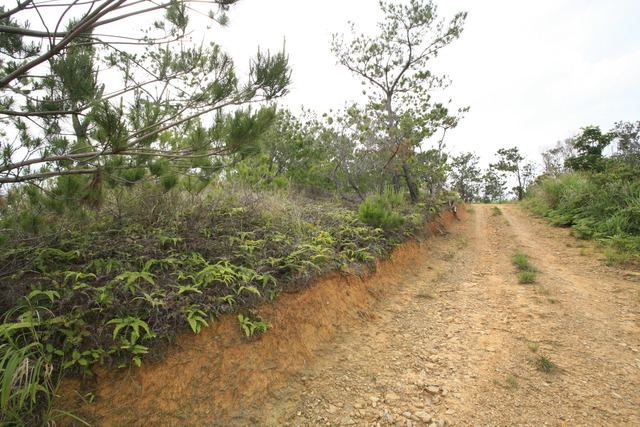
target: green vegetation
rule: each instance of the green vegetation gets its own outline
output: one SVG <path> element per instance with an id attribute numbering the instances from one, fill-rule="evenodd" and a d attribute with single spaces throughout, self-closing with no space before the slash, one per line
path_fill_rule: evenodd
<path id="1" fill-rule="evenodd" d="M 531 264 L 529 255 L 522 253 L 517 253 L 512 256 L 512 261 L 516 266 L 519 271 L 524 272 L 538 272 L 540 271 Z"/>
<path id="2" fill-rule="evenodd" d="M 542 372 L 548 373 L 552 373 L 558 371 L 558 367 L 551 359 L 549 355 L 543 354 L 538 354 L 534 359 L 534 363 L 537 369 Z"/>
<path id="3" fill-rule="evenodd" d="M 640 123 L 621 123 L 608 133 L 604 134 L 596 127 L 585 127 L 582 133 L 569 141 L 570 154 L 558 157 L 563 151 L 561 146 L 547 153 L 547 175 L 530 189 L 527 205 L 533 211 L 541 214 L 554 224 L 571 227 L 574 234 L 579 238 L 592 239 L 609 247 L 605 254 L 610 264 L 623 263 L 638 259 L 640 252 L 640 134 Z M 616 151 L 609 158 L 603 155 L 604 148 L 615 142 Z M 564 166 L 560 163 L 564 157 Z"/>
<path id="4" fill-rule="evenodd" d="M 491 168 L 498 172 L 504 174 L 511 174 L 516 179 L 517 185 L 512 188 L 517 197 L 517 200 L 522 200 L 525 194 L 526 189 L 531 182 L 534 176 L 534 167 L 532 163 L 528 163 L 525 158 L 521 155 L 517 146 L 509 149 L 499 149 L 497 152 L 498 158 L 498 162 L 491 165 Z"/>
<path id="5" fill-rule="evenodd" d="M 540 271 L 530 263 L 530 258 L 527 254 L 523 253 L 517 253 L 512 257 L 512 261 L 518 270 L 517 276 L 518 278 L 518 283 L 523 284 L 531 284 L 536 282 L 537 273 Z"/>
<path id="6" fill-rule="evenodd" d="M 518 279 L 518 283 L 523 284 L 532 284 L 536 282 L 536 277 L 537 277 L 536 273 L 529 271 L 523 271 L 518 273 L 517 277 Z"/>
<path id="7" fill-rule="evenodd" d="M 515 373 L 511 373 L 505 381 L 508 388 L 514 389 L 518 388 L 518 375 Z"/>
<path id="8" fill-rule="evenodd" d="M 427 71 L 429 60 L 461 35 L 466 13 L 459 13 L 443 25 L 431 1 L 411 0 L 409 5 L 380 2 L 384 18 L 379 36 L 353 35 L 353 44 L 336 35 L 331 48 L 341 64 L 371 85 L 368 101 L 320 117 L 308 110 L 297 116 L 274 103 L 288 92 L 291 72 L 286 52 L 257 51 L 247 72 L 238 72 L 231 57 L 218 44 L 199 44 L 190 27 L 191 16 L 209 16 L 212 25 L 227 25 L 227 12 L 237 0 L 213 0 L 214 11 L 200 10 L 203 3 L 179 0 L 148 7 L 130 0 L 101 8 L 92 0 L 80 4 L 38 0 L 21 3 L 11 9 L 0 5 L 0 152 L 0 386 L 0 424 L 45 425 L 66 414 L 52 409 L 59 381 L 68 374 L 90 379 L 96 366 L 125 367 L 162 359 L 170 343 L 181 333 L 200 333 L 223 314 L 231 314 L 248 340 L 268 331 L 271 325 L 255 309 L 284 292 L 304 288 L 326 272 L 372 265 L 376 258 L 387 256 L 395 245 L 423 231 L 424 224 L 459 196 L 445 189 L 448 169 L 443 134 L 457 125 L 467 108 L 450 113 L 446 105 L 434 101 L 428 90 L 445 87 L 446 80 Z M 134 28 L 126 34 L 113 34 L 107 24 L 119 21 L 131 24 L 153 22 L 149 28 Z M 27 17 L 43 8 L 59 24 L 54 28 Z M 438 132 L 433 148 L 423 150 Z M 361 56 L 374 52 L 366 65 Z"/>
<path id="9" fill-rule="evenodd" d="M 446 157 L 442 138 L 437 143 L 437 148 L 425 151 L 420 150 L 421 141 L 439 131 L 445 132 L 455 127 L 468 108 L 459 109 L 456 114 L 451 114 L 444 104 L 431 102 L 431 90 L 446 87 L 446 79 L 431 73 L 428 69 L 430 62 L 440 51 L 460 37 L 467 14 L 460 11 L 448 22 L 438 17 L 436 5 L 430 1 L 412 0 L 407 4 L 378 2 L 385 19 L 378 24 L 379 33 L 373 36 L 356 33 L 353 24 L 350 36 L 334 34 L 331 49 L 338 61 L 367 87 L 369 100 L 365 108 L 356 112 L 352 107 L 347 118 L 341 123 L 349 123 L 354 118 L 361 135 L 368 134 L 367 138 L 360 139 L 361 144 L 378 146 L 379 161 L 375 165 L 368 163 L 381 175 L 391 174 L 394 191 L 399 192 L 401 179 L 405 183 L 411 201 L 416 204 L 421 196 L 421 182 L 432 197 L 439 198 L 446 180 Z M 350 150 L 342 150 L 347 156 Z"/>
<path id="10" fill-rule="evenodd" d="M 496 206 L 493 206 L 491 210 L 492 210 L 492 216 L 498 216 L 502 215 L 502 212 L 500 208 Z"/>
<path id="11" fill-rule="evenodd" d="M 432 291 L 431 291 L 427 289 L 423 289 L 425 290 L 421 290 L 416 296 L 416 298 L 425 299 L 430 300 L 435 299 L 435 296 Z"/>
<path id="12" fill-rule="evenodd" d="M 530 350 L 534 353 L 535 353 L 539 350 L 540 346 L 540 344 L 535 342 L 527 341 L 527 345 Z"/>
<path id="13" fill-rule="evenodd" d="M 403 198 L 401 193 L 396 193 L 388 188 L 382 195 L 377 195 L 371 196 L 359 205 L 358 218 L 364 223 L 372 227 L 391 228 L 396 228 L 404 224 L 405 218 L 394 210 L 401 206 L 403 202 Z"/>
<path id="14" fill-rule="evenodd" d="M 469 243 L 468 242 L 466 238 L 460 237 L 461 238 L 456 238 L 455 243 L 456 248 L 461 249 L 463 249 L 467 247 Z"/>
<path id="15" fill-rule="evenodd" d="M 197 334 L 224 313 L 237 313 L 239 328 L 249 337 L 267 331 L 270 325 L 253 311 L 260 304 L 271 301 L 284 291 L 305 287 L 326 272 L 369 262 L 388 253 L 396 244 L 421 231 L 431 212 L 418 205 L 396 205 L 395 215 L 402 220 L 390 227 L 369 226 L 360 220 L 355 206 L 331 200 L 311 200 L 293 190 L 264 190 L 257 192 L 247 187 L 229 183 L 193 196 L 184 193 L 155 191 L 149 186 L 141 198 L 127 198 L 127 192 L 139 193 L 137 186 L 120 194 L 131 201 L 116 206 L 123 215 L 113 216 L 116 200 L 104 201 L 102 211 L 85 210 L 77 219 L 65 214 L 50 218 L 51 224 L 25 228 L 18 225 L 19 216 L 34 209 L 15 194 L 3 211 L 8 237 L 0 255 L 2 274 L 0 304 L 4 313 L 0 351 L 0 368 L 9 375 L 21 364 L 28 364 L 30 372 L 23 377 L 30 383 L 19 388 L 11 376 L 4 376 L 6 416 L 41 403 L 54 394 L 57 379 L 62 372 L 90 376 L 95 365 L 125 366 L 162 358 L 168 344 L 186 330 Z M 39 200 L 47 200 L 45 194 L 38 194 Z"/>

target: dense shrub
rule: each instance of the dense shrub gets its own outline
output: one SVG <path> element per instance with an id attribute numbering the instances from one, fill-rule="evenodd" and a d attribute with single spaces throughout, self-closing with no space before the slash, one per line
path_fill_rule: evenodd
<path id="1" fill-rule="evenodd" d="M 396 211 L 395 209 L 402 205 L 403 198 L 401 193 L 396 193 L 391 190 L 387 190 L 381 195 L 369 196 L 365 201 L 360 204 L 358 211 L 358 218 L 366 224 L 373 227 L 388 228 L 392 229 L 402 226 L 405 222 L 405 218 Z"/>
<path id="2" fill-rule="evenodd" d="M 564 174 L 557 178 L 548 178 L 539 183 L 532 189 L 528 203 L 531 209 L 545 216 L 554 224 L 571 227 L 577 237 L 593 239 L 610 244 L 625 252 L 640 253 L 640 174 L 629 173 L 626 169 L 615 168 L 601 173 L 584 173 L 576 172 Z"/>

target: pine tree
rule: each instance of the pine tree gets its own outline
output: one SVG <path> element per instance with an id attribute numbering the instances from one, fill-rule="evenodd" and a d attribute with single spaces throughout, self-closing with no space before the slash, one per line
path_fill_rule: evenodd
<path id="1" fill-rule="evenodd" d="M 103 182 L 130 184 L 145 180 L 163 180 L 168 187 L 180 175 L 208 177 L 220 170 L 223 156 L 236 160 L 255 151 L 261 134 L 267 130 L 274 116 L 274 109 L 233 108 L 275 99 L 285 94 L 291 78 L 286 53 L 259 52 L 252 60 L 249 75 L 244 82 L 238 77 L 231 57 L 218 44 L 194 44 L 189 37 L 190 10 L 199 6 L 192 0 L 174 0 L 164 3 L 129 0 L 94 0 L 72 4 L 59 0 L 24 0 L 11 10 L 0 7 L 0 119 L 6 128 L 5 137 L 1 136 L 0 185 L 23 182 L 40 182 L 54 176 L 74 180 L 85 196 Z M 221 26 L 227 23 L 225 12 L 238 0 L 217 0 L 209 2 L 218 8 L 209 12 L 210 19 Z M 137 33 L 133 28 L 143 17 L 156 19 L 153 25 Z M 38 14 L 46 18 L 27 21 Z"/>

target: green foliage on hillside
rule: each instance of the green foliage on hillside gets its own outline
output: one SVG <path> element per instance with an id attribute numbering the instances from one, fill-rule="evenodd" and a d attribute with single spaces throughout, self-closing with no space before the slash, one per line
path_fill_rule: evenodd
<path id="1" fill-rule="evenodd" d="M 94 365 L 125 366 L 161 359 L 177 334 L 189 331 L 197 334 L 224 313 L 237 313 L 240 328 L 249 336 L 269 328 L 254 311 L 258 305 L 274 300 L 280 293 L 308 286 L 320 275 L 330 271 L 372 266 L 371 261 L 387 254 L 394 245 L 419 232 L 431 212 L 424 206 L 400 206 L 403 197 L 389 193 L 385 199 L 393 208 L 394 221 L 371 226 L 361 220 L 356 207 L 329 199 L 311 200 L 292 190 L 253 190 L 244 185 L 229 183 L 192 195 L 185 191 L 163 192 L 161 185 L 131 188 L 106 201 L 101 211 L 82 210 L 75 216 L 48 211 L 44 216 L 41 203 L 32 204 L 14 194 L 2 208 L 2 223 L 5 239 L 0 251 L 0 310 L 4 314 L 1 329 L 0 368 L 8 373 L 13 360 L 29 360 L 49 367 L 30 376 L 32 395 L 20 395 L 25 389 L 8 379 L 3 413 L 7 420 L 20 420 L 11 416 L 21 406 L 37 407 L 52 395 L 56 380 L 50 374 L 74 373 L 91 377 Z M 45 196 L 30 188 L 24 196 L 45 201 Z"/>
<path id="2" fill-rule="evenodd" d="M 533 211 L 540 213 L 551 220 L 554 224 L 571 227 L 575 235 L 582 238 L 593 239 L 609 245 L 624 255 L 623 259 L 640 256 L 640 169 L 637 161 L 639 128 L 631 124 L 619 123 L 616 129 L 603 135 L 597 127 L 586 127 L 582 134 L 575 138 L 574 146 L 577 150 L 577 155 L 567 158 L 565 166 L 574 170 L 552 176 L 544 177 L 530 190 L 528 204 Z M 612 157 L 604 157 L 602 153 L 604 148 L 613 141 L 618 142 L 618 150 Z M 631 129 L 631 133 L 622 131 Z"/>
<path id="3" fill-rule="evenodd" d="M 616 174 L 606 174 L 590 175 L 574 172 L 563 175 L 556 179 L 548 178 L 533 188 L 531 204 L 533 210 L 541 213 L 557 225 L 570 226 L 578 237 L 595 239 L 612 244 L 621 250 L 640 253 L 640 179 L 622 179 Z"/>
<path id="4" fill-rule="evenodd" d="M 380 24 L 385 42 L 366 36 L 356 36 L 355 51 L 334 39 L 333 49 L 342 64 L 357 72 L 373 49 L 375 67 L 365 66 L 372 89 L 366 105 L 354 105 L 319 118 L 307 111 L 299 117 L 278 108 L 274 101 L 287 94 L 291 73 L 286 52 L 256 52 L 246 73 L 238 73 L 230 54 L 215 43 L 198 44 L 188 25 L 190 16 L 199 13 L 222 25 L 227 25 L 226 11 L 238 0 L 212 0 L 209 13 L 197 9 L 202 2 L 178 0 L 146 7 L 143 2 L 128 0 L 98 7 L 97 0 L 78 3 L 36 0 L 0 9 L 0 116 L 0 282 L 0 424 L 46 425 L 67 414 L 52 409 L 57 386 L 66 373 L 91 378 L 95 366 L 124 367 L 160 359 L 178 333 L 199 333 L 226 312 L 238 319 L 238 329 L 251 339 L 271 326 L 257 315 L 256 306 L 273 301 L 280 293 L 308 286 L 320 275 L 331 271 L 364 270 L 400 242 L 422 231 L 424 222 L 455 197 L 445 190 L 448 169 L 444 133 L 456 127 L 466 108 L 453 112 L 431 98 L 431 90 L 446 86 L 445 79 L 431 74 L 425 67 L 438 51 L 460 37 L 466 13 L 459 13 L 446 25 L 439 19 L 432 1 L 410 0 L 410 6 L 380 2 L 386 21 Z M 116 34 L 109 24 L 125 20 L 153 25 Z M 44 8 L 57 25 L 51 29 L 44 18 L 31 24 L 26 17 Z M 421 150 L 437 132 L 435 147 Z"/>
<path id="5" fill-rule="evenodd" d="M 375 195 L 368 198 L 359 206 L 358 214 L 358 218 L 366 224 L 374 227 L 391 228 L 397 228 L 405 223 L 405 218 L 395 210 L 403 204 L 403 198 L 401 193 L 399 194 L 389 189 L 381 195 Z"/>

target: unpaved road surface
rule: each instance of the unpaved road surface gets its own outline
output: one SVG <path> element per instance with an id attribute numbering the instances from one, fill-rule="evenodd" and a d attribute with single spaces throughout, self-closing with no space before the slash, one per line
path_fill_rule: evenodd
<path id="1" fill-rule="evenodd" d="M 522 211 L 517 205 L 500 205 L 501 215 L 495 215 L 491 205 L 469 206 L 462 220 L 451 225 L 448 235 L 434 239 L 423 263 L 407 273 L 397 290 L 378 303 L 375 317 L 340 333 L 319 352 L 318 358 L 269 399 L 265 406 L 246 408 L 224 424 L 253 425 L 354 425 L 380 426 L 453 425 L 460 426 L 545 425 L 640 426 L 640 284 L 636 273 L 606 266 L 591 244 L 574 239 L 566 229 L 555 228 Z M 539 269 L 535 284 L 519 284 L 511 256 L 519 251 L 530 255 L 532 264 Z M 539 362 L 550 362 L 550 373 L 539 369 Z"/>

